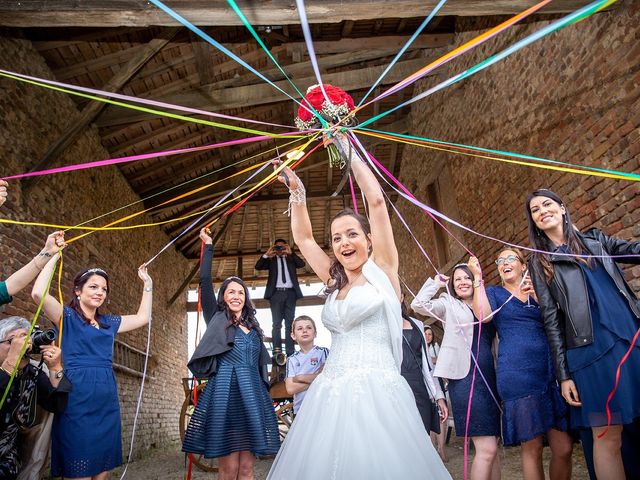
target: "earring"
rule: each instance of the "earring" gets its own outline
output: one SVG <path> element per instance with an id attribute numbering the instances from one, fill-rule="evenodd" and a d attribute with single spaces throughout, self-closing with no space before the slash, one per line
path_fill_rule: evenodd
<path id="1" fill-rule="evenodd" d="M 80 301 L 80 297 L 78 294 L 76 297 L 77 301 Z"/>

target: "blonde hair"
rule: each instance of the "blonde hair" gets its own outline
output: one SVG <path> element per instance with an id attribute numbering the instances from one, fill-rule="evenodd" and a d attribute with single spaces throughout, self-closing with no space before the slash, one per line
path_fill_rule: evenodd
<path id="1" fill-rule="evenodd" d="M 309 321 L 313 326 L 315 332 L 317 333 L 317 329 L 316 325 L 314 321 L 310 316 L 304 315 L 300 315 L 293 320 L 292 325 L 291 333 L 293 333 L 294 332 L 296 323 L 302 321 Z"/>

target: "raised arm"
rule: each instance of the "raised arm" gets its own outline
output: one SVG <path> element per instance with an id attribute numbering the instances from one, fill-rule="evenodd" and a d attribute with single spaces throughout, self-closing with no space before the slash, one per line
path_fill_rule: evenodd
<path id="1" fill-rule="evenodd" d="M 31 298 L 38 304 L 43 301 L 43 311 L 51 322 L 57 327 L 62 316 L 63 308 L 59 301 L 48 292 L 49 280 L 53 275 L 60 253 L 55 253 L 49 260 L 40 272 L 37 277 L 32 288 Z"/>
<path id="2" fill-rule="evenodd" d="M 260 256 L 254 268 L 257 270 L 269 270 L 271 265 L 271 260 L 276 254 L 273 246 L 271 246 L 264 254 Z"/>
<path id="3" fill-rule="evenodd" d="M 593 229 L 586 233 L 587 236 L 592 236 L 601 242 L 605 249 L 610 255 L 615 256 L 614 261 L 622 263 L 640 264 L 640 242 L 631 242 L 615 237 L 606 235 L 601 231 L 597 229 Z"/>
<path id="4" fill-rule="evenodd" d="M 124 315 L 122 317 L 118 333 L 125 332 L 136 329 L 147 324 L 151 320 L 152 308 L 153 282 L 147 271 L 146 263 L 138 268 L 138 275 L 144 284 L 142 296 L 137 313 L 132 315 Z"/>
<path id="5" fill-rule="evenodd" d="M 475 279 L 473 285 L 474 290 L 473 301 L 473 311 L 477 319 L 487 323 L 492 318 L 488 316 L 492 310 L 490 303 L 487 296 L 482 275 L 481 267 L 477 258 L 472 256 L 468 262 L 468 266 Z"/>
<path id="6" fill-rule="evenodd" d="M 290 168 L 286 167 L 279 173 L 278 180 L 287 185 L 291 193 L 292 199 L 290 203 L 291 215 L 292 232 L 295 243 L 313 270 L 324 283 L 328 282 L 330 278 L 329 271 L 331 264 L 331 260 L 314 239 L 311 223 L 306 205 L 306 192 L 301 181 Z M 274 162 L 277 166 L 280 162 Z"/>
<path id="7" fill-rule="evenodd" d="M 201 304 L 205 323 L 208 324 L 217 310 L 217 303 L 213 286 L 212 267 L 214 248 L 212 242 L 212 238 L 204 227 L 200 232 L 200 237 L 205 245 L 200 270 L 200 286 Z"/>
<path id="8" fill-rule="evenodd" d="M 58 231 L 49 235 L 42 250 L 37 255 L 33 257 L 31 261 L 7 278 L 5 282 L 9 295 L 14 295 L 31 283 L 45 266 L 50 258 L 57 253 L 60 248 L 64 246 L 64 232 Z"/>
<path id="9" fill-rule="evenodd" d="M 334 141 L 343 155 L 351 155 L 351 167 L 355 180 L 365 196 L 369 210 L 369 220 L 371 228 L 373 259 L 378 266 L 384 270 L 400 298 L 400 285 L 398 275 L 399 259 L 386 202 L 379 182 L 344 134 L 337 133 Z"/>
<path id="10" fill-rule="evenodd" d="M 438 275 L 435 279 L 428 278 L 414 299 L 411 303 L 411 307 L 414 312 L 427 316 L 433 319 L 427 323 L 431 324 L 435 319 L 443 321 L 446 313 L 446 300 L 442 298 L 433 299 L 437 292 L 446 285 L 446 277 Z"/>

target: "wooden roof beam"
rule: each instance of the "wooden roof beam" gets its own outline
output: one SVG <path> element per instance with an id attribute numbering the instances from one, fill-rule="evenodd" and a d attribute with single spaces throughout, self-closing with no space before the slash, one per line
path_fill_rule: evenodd
<path id="1" fill-rule="evenodd" d="M 288 101 L 282 94 L 270 85 L 264 84 L 252 85 L 215 90 L 211 89 L 200 89 L 169 96 L 159 99 L 161 101 L 211 111 L 216 111 Z M 323 82 L 338 85 L 346 91 L 358 90 L 366 88 L 375 82 L 386 67 L 385 65 L 361 68 L 348 71 L 326 74 L 322 78 Z M 109 107 L 98 121 L 98 125 L 111 125 L 141 121 L 154 117 L 150 114 L 122 110 Z M 425 65 L 427 61 L 421 58 L 412 60 L 400 61 L 395 66 L 385 77 L 381 83 L 386 85 L 399 82 Z M 303 89 L 317 82 L 315 75 L 303 78 L 296 79 L 296 84 Z M 299 96 L 287 81 L 279 81 L 274 83 L 295 98 Z"/>
<path id="2" fill-rule="evenodd" d="M 63 27 L 68 26 L 99 27 L 144 26 L 155 25 L 174 26 L 178 23 L 171 17 L 149 3 L 135 0 L 82 0 L 23 0 L 19 2 L 0 2 L 0 25 L 10 27 Z M 387 18 L 391 14 L 397 18 L 423 17 L 436 6 L 438 0 L 350 0 L 346 9 L 344 0 L 307 0 L 306 13 L 310 23 L 337 23 L 347 20 L 362 20 L 376 18 Z M 183 0 L 176 8 L 181 15 L 198 25 L 242 25 L 241 21 L 225 0 Z M 445 3 L 438 15 L 479 16 L 515 14 L 535 4 L 535 0 L 466 0 Z M 267 6 L 261 2 L 242 2 L 241 7 L 251 25 L 272 25 L 297 24 L 299 18 L 290 0 L 271 0 Z M 543 13 L 561 13 L 571 11 L 587 4 L 589 0 L 557 0 L 543 9 Z"/>
<path id="3" fill-rule="evenodd" d="M 84 107 L 78 119 L 72 122 L 57 141 L 52 144 L 37 164 L 32 167 L 31 171 L 41 170 L 47 167 L 72 144 L 74 143 L 77 137 L 102 111 L 106 107 L 105 103 L 95 101 L 88 104 Z M 125 65 L 121 68 L 102 89 L 108 91 L 118 91 L 157 53 L 172 40 L 179 28 L 164 29 L 157 37 L 152 40 Z M 27 189 L 36 184 L 41 177 L 33 177 L 23 180 L 23 188 Z"/>

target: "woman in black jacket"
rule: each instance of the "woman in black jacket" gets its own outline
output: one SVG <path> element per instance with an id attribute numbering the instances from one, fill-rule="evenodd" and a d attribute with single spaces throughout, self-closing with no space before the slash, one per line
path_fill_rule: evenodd
<path id="1" fill-rule="evenodd" d="M 278 428 L 272 401 L 267 389 L 266 368 L 270 358 L 263 343 L 263 337 L 247 287 L 239 277 L 230 277 L 223 282 L 216 298 L 214 293 L 211 273 L 213 254 L 212 238 L 203 228 L 199 234 L 205 245 L 201 267 L 201 301 L 207 329 L 188 365 L 195 377 L 209 380 L 198 402 L 187 429 L 183 446 L 184 452 L 201 454 L 208 458 L 219 458 L 219 480 L 232 480 L 254 478 L 253 469 L 256 456 L 276 455 L 280 445 Z"/>
<path id="2" fill-rule="evenodd" d="M 591 428 L 594 441 L 594 464 L 598 478 L 616 480 L 625 478 L 621 454 L 621 436 L 623 425 L 633 423 L 640 415 L 640 345 L 630 346 L 640 326 L 640 310 L 634 293 L 624 279 L 617 262 L 640 263 L 640 242 L 629 242 L 608 236 L 595 228 L 581 234 L 573 225 L 566 206 L 558 195 L 546 189 L 539 189 L 528 195 L 525 206 L 529 225 L 530 240 L 536 249 L 547 253 L 535 253 L 529 263 L 533 283 L 538 296 L 558 380 L 561 386 L 563 396 L 571 407 L 571 423 L 574 428 Z M 608 429 L 607 399 L 616 382 L 616 369 L 628 351 L 629 355 L 621 369 L 617 391 L 609 403 L 611 425 Z"/>

